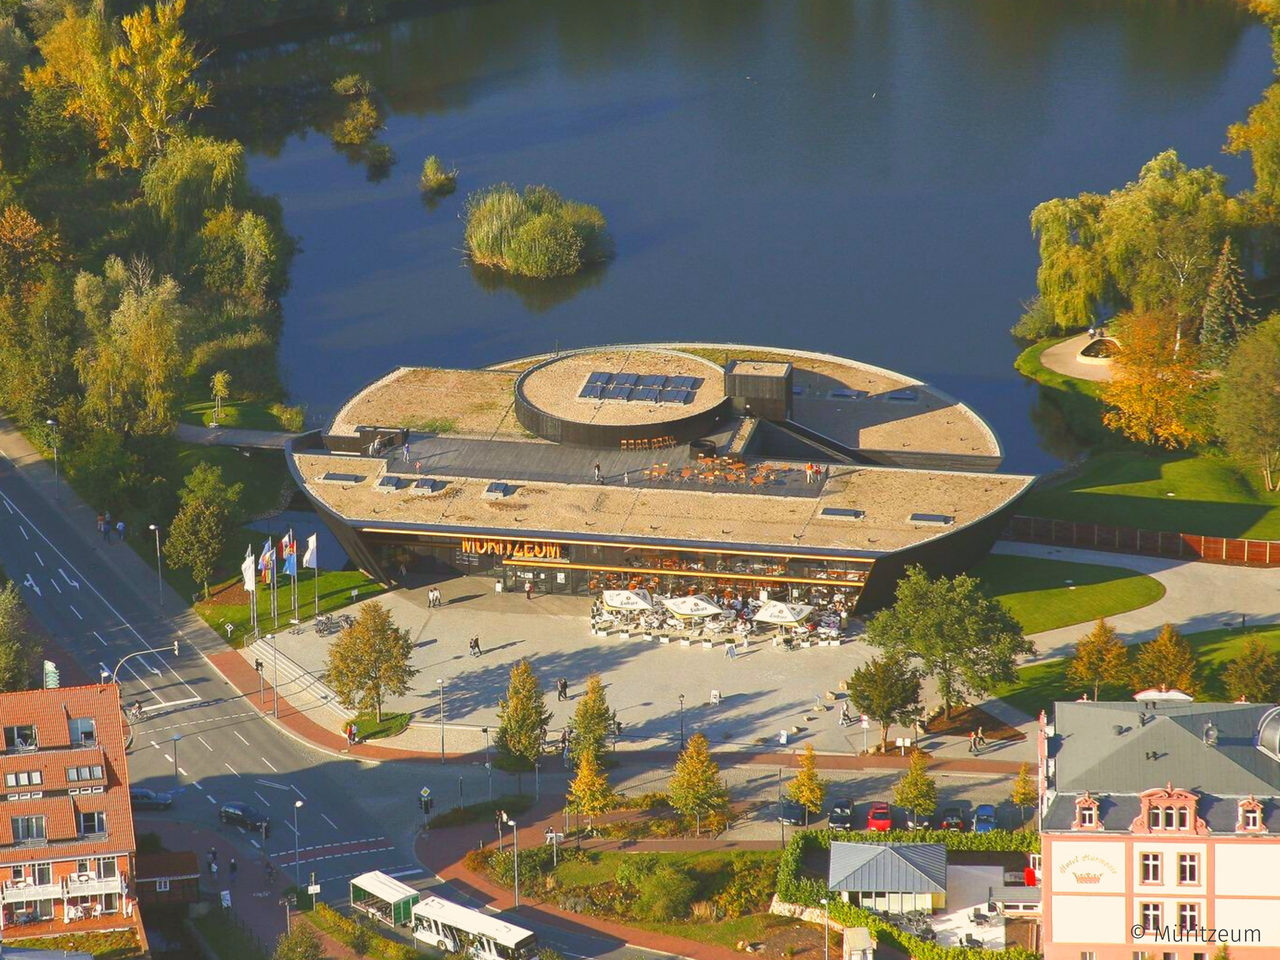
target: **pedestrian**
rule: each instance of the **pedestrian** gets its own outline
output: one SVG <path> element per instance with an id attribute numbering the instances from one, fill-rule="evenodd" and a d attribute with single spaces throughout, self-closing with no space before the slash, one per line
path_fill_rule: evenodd
<path id="1" fill-rule="evenodd" d="M 473 639 L 475 656 L 478 657 L 482 656 L 481 642 L 479 637 L 477 636 Z"/>
<path id="2" fill-rule="evenodd" d="M 565 768 L 568 768 L 570 765 L 570 750 L 568 745 L 566 744 L 563 751 L 563 760 Z"/>
<path id="3" fill-rule="evenodd" d="M 216 861 L 210 863 L 210 871 L 213 881 L 216 882 L 218 873 L 218 865 Z"/>
<path id="4" fill-rule="evenodd" d="M 567 750 L 569 741 L 569 733 L 567 727 L 562 730 L 560 741 L 561 750 Z"/>
<path id="5" fill-rule="evenodd" d="M 103 514 L 99 513 L 96 519 L 97 529 L 100 534 L 102 533 L 105 524 Z"/>
<path id="6" fill-rule="evenodd" d="M 599 483 L 603 482 L 601 466 L 598 460 L 594 465 L 593 472 L 595 481 Z"/>
<path id="7" fill-rule="evenodd" d="M 435 591 L 435 607 L 442 607 L 442 594 L 438 587 Z"/>
<path id="8" fill-rule="evenodd" d="M 421 470 L 422 464 L 420 460 L 416 460 L 415 463 L 415 473 L 421 474 Z"/>
<path id="9" fill-rule="evenodd" d="M 986 747 L 986 740 L 984 735 L 982 726 L 978 725 L 976 732 L 976 742 L 979 747 Z"/>
<path id="10" fill-rule="evenodd" d="M 217 852 L 215 848 L 211 846 L 209 850 L 208 856 L 210 863 L 214 863 L 217 859 Z"/>
<path id="11" fill-rule="evenodd" d="M 116 531 L 119 539 L 122 543 L 125 538 L 125 524 L 123 520 L 120 520 L 116 525 Z"/>
<path id="12" fill-rule="evenodd" d="M 104 512 L 103 540 L 109 542 L 112 528 L 111 517 L 109 511 Z"/>
<path id="13" fill-rule="evenodd" d="M 568 700 L 568 690 L 567 679 L 562 677 L 557 682 L 557 689 L 558 701 L 564 701 Z"/>
<path id="14" fill-rule="evenodd" d="M 969 753 L 977 753 L 976 733 L 974 731 L 970 731 L 969 736 Z"/>
<path id="15" fill-rule="evenodd" d="M 403 458 L 403 462 L 408 463 L 410 459 L 410 444 L 406 442 L 403 447 L 402 452 Z"/>
<path id="16" fill-rule="evenodd" d="M 231 857 L 228 867 L 229 871 L 230 882 L 234 883 L 237 873 L 237 863 L 234 857 Z"/>
<path id="17" fill-rule="evenodd" d="M 852 719 L 847 702 L 842 705 L 839 721 L 839 725 L 843 727 L 852 725 Z"/>
<path id="18" fill-rule="evenodd" d="M 623 485 L 629 485 L 629 471 L 624 469 L 623 480 Z"/>
<path id="19" fill-rule="evenodd" d="M 736 643 L 732 640 L 726 641 L 726 648 L 725 657 L 731 660 L 735 659 L 736 655 Z"/>
<path id="20" fill-rule="evenodd" d="M 532 580 L 526 582 L 525 590 L 526 598 L 529 602 L 533 600 L 534 586 Z"/>

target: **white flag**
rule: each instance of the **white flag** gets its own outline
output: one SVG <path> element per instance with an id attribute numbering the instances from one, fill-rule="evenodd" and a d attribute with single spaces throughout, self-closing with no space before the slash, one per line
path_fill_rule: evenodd
<path id="1" fill-rule="evenodd" d="M 318 534 L 314 533 L 307 538 L 307 545 L 302 564 L 304 568 L 317 568 Z"/>
<path id="2" fill-rule="evenodd" d="M 254 557 L 251 545 L 247 551 L 246 556 L 241 566 L 245 590 L 253 594 L 256 590 L 256 578 L 255 574 L 256 570 Z"/>

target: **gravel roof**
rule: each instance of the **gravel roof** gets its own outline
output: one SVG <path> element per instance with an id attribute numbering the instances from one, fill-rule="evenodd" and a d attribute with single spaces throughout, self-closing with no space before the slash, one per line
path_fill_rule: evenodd
<path id="1" fill-rule="evenodd" d="M 361 425 L 399 427 L 476 437 L 530 438 L 514 415 L 514 386 L 517 374 L 510 371 L 441 369 L 435 368 L 401 367 L 362 390 L 349 400 L 334 418 L 329 432 L 350 436 Z"/>

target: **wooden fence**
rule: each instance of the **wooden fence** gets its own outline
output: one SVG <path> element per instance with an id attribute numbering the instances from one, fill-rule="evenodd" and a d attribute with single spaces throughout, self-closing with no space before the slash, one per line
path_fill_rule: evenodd
<path id="1" fill-rule="evenodd" d="M 1014 516 L 1006 533 L 1009 539 L 1030 542 L 1057 544 L 1081 548 L 1190 560 L 1252 566 L 1280 566 L 1280 541 L 1258 540 L 1207 536 L 1163 531 L 1151 531 L 1134 528 L 1036 517 Z"/>

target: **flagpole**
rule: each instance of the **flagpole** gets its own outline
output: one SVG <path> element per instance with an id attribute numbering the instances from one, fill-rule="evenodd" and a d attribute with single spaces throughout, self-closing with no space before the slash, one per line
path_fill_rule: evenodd
<path id="1" fill-rule="evenodd" d="M 277 631 L 279 627 L 278 604 L 278 566 L 273 549 L 271 568 L 271 597 L 272 615 L 274 619 L 275 628 Z"/>
<path id="2" fill-rule="evenodd" d="M 315 562 L 313 568 L 315 572 L 314 576 L 315 596 L 315 612 L 317 618 L 319 615 L 318 590 L 318 576 L 319 572 L 318 557 L 318 535 L 316 535 L 316 550 L 313 559 Z"/>
<path id="3" fill-rule="evenodd" d="M 291 528 L 290 533 L 290 546 L 293 570 L 291 590 L 292 594 L 292 599 L 293 619 L 297 620 L 300 619 L 298 612 L 297 583 L 297 564 L 298 564 L 296 539 Z"/>

